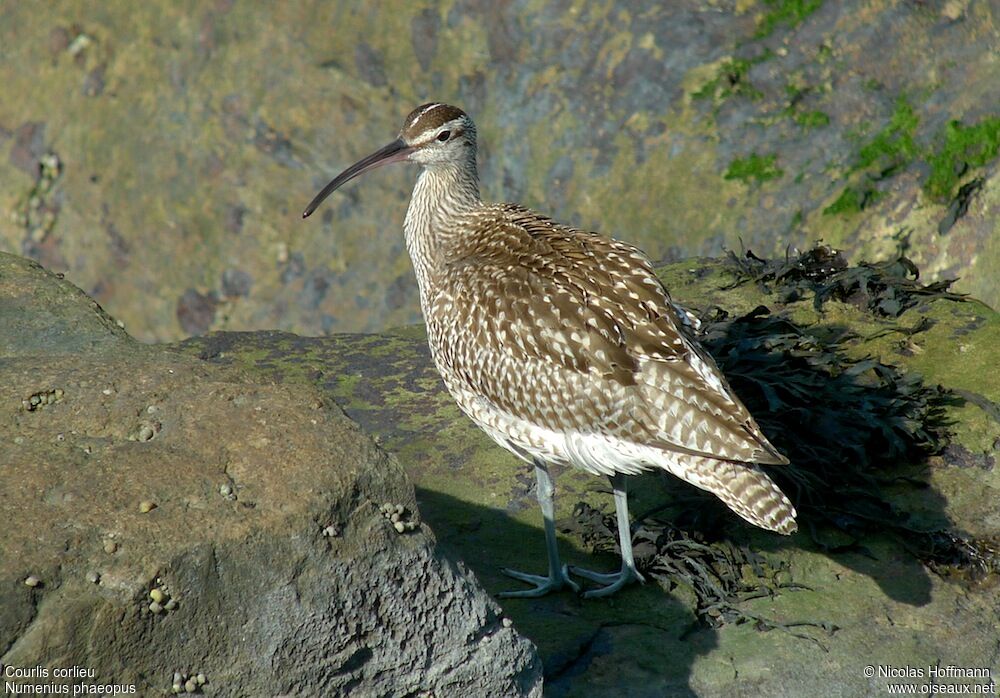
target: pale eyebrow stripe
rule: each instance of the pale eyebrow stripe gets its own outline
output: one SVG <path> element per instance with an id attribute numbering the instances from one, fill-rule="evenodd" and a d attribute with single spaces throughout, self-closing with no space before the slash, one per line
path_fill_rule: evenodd
<path id="1" fill-rule="evenodd" d="M 440 103 L 432 103 L 419 112 L 413 119 L 408 126 L 408 128 L 412 128 L 419 120 L 424 114 L 433 109 L 437 107 L 442 106 Z"/>

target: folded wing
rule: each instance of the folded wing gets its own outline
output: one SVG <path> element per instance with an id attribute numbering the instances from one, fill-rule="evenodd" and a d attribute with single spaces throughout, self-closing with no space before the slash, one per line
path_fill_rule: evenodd
<path id="1" fill-rule="evenodd" d="M 497 233 L 475 243 L 447 262 L 447 292 L 433 301 L 451 306 L 446 312 L 432 312 L 431 317 L 444 318 L 463 327 L 437 328 L 447 336 L 474 336 L 474 340 L 441 347 L 440 355 L 471 391 L 514 416 L 551 429 L 601 434 L 686 456 L 746 463 L 787 463 L 769 443 L 710 357 L 680 329 L 676 311 L 645 256 L 629 245 L 599 235 L 566 228 L 518 206 L 504 205 L 490 210 Z"/>

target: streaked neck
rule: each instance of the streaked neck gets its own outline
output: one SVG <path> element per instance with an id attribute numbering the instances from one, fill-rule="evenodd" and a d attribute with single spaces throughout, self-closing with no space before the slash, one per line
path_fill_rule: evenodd
<path id="1" fill-rule="evenodd" d="M 448 164 L 425 167 L 420 174 L 414 187 L 404 224 L 405 239 L 418 281 L 423 306 L 430 288 L 434 273 L 443 263 L 443 251 L 462 231 L 458 221 L 463 215 L 482 205 L 479 192 L 478 173 L 475 164 L 475 153 L 472 151 L 470 161 L 460 164 Z"/>

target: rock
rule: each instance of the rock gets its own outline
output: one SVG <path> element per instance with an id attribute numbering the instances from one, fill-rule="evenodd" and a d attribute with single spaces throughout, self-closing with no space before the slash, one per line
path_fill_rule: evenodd
<path id="1" fill-rule="evenodd" d="M 137 344 L 114 326 L 89 298 L 30 261 L 0 253 L 0 348 L 4 349 L 0 387 L 0 519 L 0 664 L 18 667 L 85 667 L 94 671 L 93 682 L 135 685 L 140 695 L 169 691 L 176 667 L 194 666 L 211 678 L 211 695 L 335 695 L 349 690 L 380 695 L 417 694 L 540 695 L 541 668 L 532 644 L 502 623 L 500 611 L 463 564 L 441 557 L 426 526 L 406 536 L 397 535 L 378 507 L 386 499 L 416 510 L 413 488 L 399 465 L 311 385 L 273 383 L 252 371 L 217 366 L 169 348 Z M 153 402 L 161 428 L 154 440 L 142 442 L 127 439 Z M 33 412 L 21 409 L 24 397 L 58 388 L 63 399 Z M 219 496 L 219 481 L 231 481 L 241 495 L 235 502 Z M 137 501 L 156 500 L 156 509 L 141 514 Z M 337 525 L 338 537 L 322 536 L 322 525 Z M 168 597 L 182 602 L 167 610 L 159 603 Z"/>
<path id="2" fill-rule="evenodd" d="M 3 274 L 0 278 L 0 297 L 3 303 L 3 331 L 0 335 L 0 356 L 7 357 L 31 356 L 41 353 L 51 353 L 54 347 L 65 353 L 85 353 L 133 343 L 131 339 L 96 302 L 71 283 L 44 270 L 35 261 L 17 260 L 8 256 L 4 258 Z"/>
<path id="3" fill-rule="evenodd" d="M 213 329 L 278 328 L 303 334 L 375 330 L 419 321 L 419 307 L 400 229 L 415 171 L 380 172 L 338 194 L 308 224 L 298 221 L 302 208 L 336 172 L 389 140 L 419 99 L 449 99 L 468 109 L 480 129 L 483 195 L 518 202 L 575 225 L 614 234 L 645 249 L 655 259 L 676 259 L 746 245 L 772 255 L 822 239 L 862 257 L 882 258 L 904 238 L 928 279 L 961 275 L 961 288 L 995 306 L 1000 304 L 997 154 L 974 166 L 979 139 L 967 154 L 944 154 L 950 121 L 973 127 L 998 116 L 996 38 L 1000 15 L 997 2 L 865 0 L 793 2 L 705 2 L 566 4 L 466 0 L 447 9 L 394 0 L 354 13 L 348 3 L 293 2 L 247 7 L 229 1 L 190 7 L 165 0 L 115 5 L 98 14 L 79 2 L 54 15 L 42 0 L 6 3 L 0 16 L 0 44 L 40 47 L 4 55 L 0 83 L 19 98 L 0 102 L 0 240 L 74 279 L 144 341 L 169 340 Z M 935 170 L 948 186 L 927 186 Z"/>

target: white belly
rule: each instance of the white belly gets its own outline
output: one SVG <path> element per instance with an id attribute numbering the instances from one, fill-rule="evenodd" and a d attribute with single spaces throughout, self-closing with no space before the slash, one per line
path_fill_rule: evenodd
<path id="1" fill-rule="evenodd" d="M 537 459 L 546 463 L 576 467 L 596 475 L 633 474 L 656 468 L 664 469 L 684 479 L 690 479 L 689 474 L 681 462 L 690 458 L 604 434 L 575 431 L 557 431 L 517 418 L 494 406 L 481 397 L 459 390 L 453 394 L 462 410 L 497 443 L 529 463 Z"/>

